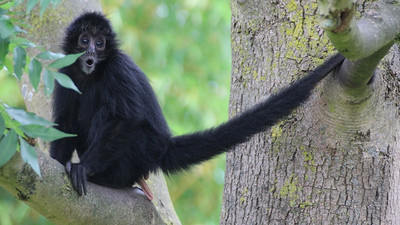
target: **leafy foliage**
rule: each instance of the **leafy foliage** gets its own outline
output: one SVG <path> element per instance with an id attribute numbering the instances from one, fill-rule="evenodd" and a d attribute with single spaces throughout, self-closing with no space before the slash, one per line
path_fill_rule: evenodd
<path id="1" fill-rule="evenodd" d="M 2 166 L 11 159 L 11 158 L 15 153 L 17 150 L 17 137 L 16 133 L 12 130 L 11 130 L 5 134 L 0 143 L 0 150 L 1 148 L 0 155 L 0 166 Z"/>
<path id="2" fill-rule="evenodd" d="M 21 137 L 19 138 L 20 146 L 21 156 L 24 162 L 28 163 L 36 173 L 40 176 L 41 176 L 40 172 L 39 163 L 38 163 L 36 150 L 22 138 Z"/>
<path id="3" fill-rule="evenodd" d="M 77 53 L 79 54 L 74 54 L 63 56 L 62 57 L 57 59 L 49 65 L 49 68 L 59 69 L 72 64 L 73 63 L 82 55 L 84 54 L 82 53 Z M 54 54 L 52 55 L 56 55 L 58 54 Z"/>
<path id="4" fill-rule="evenodd" d="M 26 32 L 21 28 L 23 22 L 12 18 L 16 8 L 20 6 L 25 1 L 19 0 L 15 1 L 4 1 L 0 3 L 0 70 L 4 69 L 20 80 L 24 72 L 28 74 L 30 82 L 37 91 L 40 80 L 44 79 L 45 92 L 47 96 L 50 96 L 54 88 L 54 80 L 56 80 L 63 86 L 80 92 L 69 77 L 56 71 L 56 69 L 73 64 L 81 54 L 67 55 L 47 51 L 43 51 L 31 59 L 26 52 L 26 48 L 36 48 L 40 50 L 44 49 L 23 38 L 17 37 L 18 34 Z M 73 135 L 61 132 L 52 127 L 54 124 L 32 113 L 27 112 L 21 109 L 12 108 L 0 101 L 0 167 L 7 163 L 17 151 L 21 152 L 22 159 L 31 166 L 36 173 L 40 176 L 40 171 L 35 149 L 25 141 L 28 137 L 39 138 L 49 142 L 60 138 L 72 136 Z M 44 12 L 51 2 L 54 8 L 60 1 L 50 0 L 30 0 L 26 2 L 26 13 L 30 13 L 33 8 L 40 4 L 40 15 L 42 16 Z M 54 61 L 45 66 L 44 62 L 49 60 Z M 42 76 L 43 69 L 45 75 Z"/>
<path id="5" fill-rule="evenodd" d="M 30 125 L 32 124 L 44 126 L 50 126 L 55 125 L 55 124 L 44 119 L 40 117 L 35 114 L 30 112 L 26 112 L 25 110 L 8 107 L 6 107 L 5 110 L 8 114 L 11 117 L 17 121 L 22 125 Z"/>
<path id="6" fill-rule="evenodd" d="M 31 0 L 27 1 L 19 0 L 14 1 L 0 1 L 0 77 L 3 81 L 0 94 L 9 93 L 10 84 L 8 85 L 10 79 L 1 77 L 6 73 L 14 75 L 19 81 L 24 73 L 29 74 L 30 82 L 36 90 L 40 81 L 43 80 L 45 95 L 50 96 L 54 87 L 54 81 L 56 80 L 62 85 L 75 91 L 79 91 L 69 77 L 59 73 L 55 70 L 59 67 L 66 66 L 74 62 L 79 55 L 69 56 L 59 53 L 55 53 L 47 51 L 43 51 L 34 57 L 30 58 L 27 54 L 27 48 L 35 48 L 39 50 L 43 50 L 43 48 L 17 35 L 25 32 L 19 25 L 24 21 L 19 21 L 12 18 L 18 6 L 21 10 L 21 3 L 26 3 L 26 13 L 30 13 L 31 10 L 40 4 L 40 13 L 41 17 L 50 3 L 53 7 L 57 6 L 60 0 Z M 27 142 L 28 136 L 40 138 L 46 141 L 50 141 L 71 135 L 60 132 L 52 127 L 54 124 L 32 113 L 27 112 L 24 110 L 10 107 L 0 100 L 0 167 L 8 162 L 17 151 L 20 152 L 22 160 L 31 166 L 36 173 L 41 176 L 36 150 L 32 145 Z M 4 190 L 0 188 L 0 224 L 52 224 L 42 217 L 38 217 L 29 207 L 16 201 L 8 194 Z M 54 60 L 53 68 L 44 66 Z M 7 98 L 15 98 L 11 96 Z"/>
<path id="7" fill-rule="evenodd" d="M 29 78 L 32 85 L 35 89 L 36 90 L 39 83 L 42 69 L 42 65 L 41 64 L 37 59 L 33 58 L 31 61 L 31 63 L 29 65 Z"/>
<path id="8" fill-rule="evenodd" d="M 58 83 L 62 86 L 66 88 L 69 88 L 79 93 L 81 93 L 78 88 L 77 88 L 73 82 L 67 75 L 60 73 L 56 71 L 46 70 L 47 76 L 49 76 L 51 80 L 50 83 L 50 85 L 54 84 L 54 79 L 56 79 Z M 50 92 L 51 93 L 54 87 L 53 85 Z"/>
<path id="9" fill-rule="evenodd" d="M 21 79 L 23 72 L 24 67 L 25 69 L 26 61 L 26 53 L 25 49 L 20 46 L 17 46 L 14 50 L 14 72 L 18 78 L 19 79 Z"/>
<path id="10" fill-rule="evenodd" d="M 29 160 L 25 161 L 40 175 L 37 165 L 37 159 L 36 154 L 31 153 L 32 149 L 26 146 L 25 138 L 29 137 L 40 138 L 46 141 L 52 141 L 60 138 L 74 136 L 72 135 L 61 132 L 52 127 L 54 124 L 35 114 L 23 110 L 10 107 L 0 101 L 0 129 L 2 138 L 0 140 L 0 166 L 2 166 L 11 159 L 11 158 L 20 148 L 25 150 L 21 152 L 23 159 L 27 159 L 27 154 L 29 154 Z"/>

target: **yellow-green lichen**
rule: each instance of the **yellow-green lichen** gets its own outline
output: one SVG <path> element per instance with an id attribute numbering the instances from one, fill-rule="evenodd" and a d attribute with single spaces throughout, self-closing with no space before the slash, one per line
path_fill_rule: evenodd
<path id="1" fill-rule="evenodd" d="M 53 10 L 50 8 L 46 9 L 41 17 L 38 12 L 40 7 L 35 7 L 33 11 L 32 11 L 27 18 L 28 22 L 28 26 L 24 28 L 31 38 L 36 37 L 39 39 L 32 40 L 43 45 L 47 43 L 41 43 L 43 38 L 43 32 L 47 32 L 50 33 L 54 31 L 59 30 L 60 26 L 59 24 L 69 24 L 72 19 L 70 16 L 59 17 L 59 11 L 70 11 L 68 10 L 63 10 L 62 7 L 66 7 L 62 4 L 59 4 L 57 10 Z M 57 23 L 54 22 L 54 18 L 57 18 Z"/>
<path id="2" fill-rule="evenodd" d="M 294 207 L 299 197 L 298 192 L 299 192 L 301 188 L 298 187 L 298 180 L 296 176 L 294 175 L 293 175 L 287 180 L 286 180 L 284 184 L 278 193 L 279 197 L 288 199 L 289 201 L 289 205 L 292 207 Z"/>
<path id="3" fill-rule="evenodd" d="M 257 79 L 259 75 L 257 71 L 255 70 L 254 69 L 253 75 L 253 79 L 256 80 Z"/>
<path id="4" fill-rule="evenodd" d="M 282 122 L 280 122 L 280 123 L 271 127 L 271 134 L 272 138 L 280 138 L 282 135 L 283 131 L 281 126 L 282 124 Z"/>
<path id="5" fill-rule="evenodd" d="M 283 198 L 288 200 L 288 203 L 290 207 L 299 207 L 303 209 L 312 206 L 313 204 L 310 200 L 306 200 L 301 202 L 300 201 L 299 193 L 301 192 L 301 188 L 298 183 L 298 179 L 293 173 L 285 182 L 280 191 L 275 195 L 278 197 Z M 311 196 L 307 196 L 307 199 L 311 199 Z"/>
<path id="6" fill-rule="evenodd" d="M 279 30 L 286 38 L 287 44 L 286 42 L 285 58 L 293 60 L 300 63 L 302 59 L 302 54 L 305 52 L 310 52 L 316 55 L 321 51 L 321 46 L 326 46 L 328 51 L 332 51 L 333 47 L 329 41 L 326 37 L 320 37 L 318 30 L 316 29 L 318 22 L 317 17 L 309 15 L 314 15 L 317 7 L 317 3 L 306 3 L 305 5 L 301 6 L 294 1 L 295 0 L 290 0 L 287 4 L 287 9 L 289 21 L 281 23 L 281 26 Z M 318 64 L 318 61 L 313 63 Z"/>
<path id="7" fill-rule="evenodd" d="M 249 192 L 248 188 L 246 187 L 247 188 L 243 188 L 245 189 L 241 191 L 241 195 L 242 195 L 244 196 L 240 197 L 240 204 L 243 205 L 244 204 L 246 200 L 246 196 Z"/>
<path id="8" fill-rule="evenodd" d="M 298 11 L 298 6 L 296 1 L 295 0 L 291 0 L 287 5 L 287 8 L 288 12 L 293 12 Z"/>
<path id="9" fill-rule="evenodd" d="M 68 193 L 71 189 L 71 183 L 69 177 L 66 173 L 64 173 L 63 178 L 64 182 L 63 182 L 61 190 L 62 188 L 63 192 L 64 193 Z"/>
<path id="10" fill-rule="evenodd" d="M 274 186 L 270 188 L 269 191 L 270 193 L 271 191 L 271 193 L 275 191 L 275 186 Z"/>
<path id="11" fill-rule="evenodd" d="M 311 203 L 313 202 L 311 202 L 307 200 L 307 201 L 300 203 L 299 207 L 300 205 L 300 209 L 301 208 L 305 209 L 304 208 L 314 205 Z"/>
<path id="12" fill-rule="evenodd" d="M 307 151 L 305 148 L 305 146 L 304 145 L 302 150 L 302 147 L 299 148 L 303 151 L 302 154 L 304 158 L 304 164 L 306 169 L 312 169 L 310 170 L 314 173 L 316 172 L 316 168 L 315 163 L 312 152 Z"/>
<path id="13" fill-rule="evenodd" d="M 253 72 L 253 68 L 252 68 L 249 66 L 245 66 L 244 69 L 244 73 L 242 74 L 247 75 L 251 73 L 252 70 Z"/>

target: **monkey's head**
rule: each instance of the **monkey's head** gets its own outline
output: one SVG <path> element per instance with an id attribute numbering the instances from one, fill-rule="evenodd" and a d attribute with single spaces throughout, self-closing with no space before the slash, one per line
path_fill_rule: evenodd
<path id="1" fill-rule="evenodd" d="M 98 12 L 92 12 L 88 13 L 84 13 L 73 21 L 66 30 L 66 36 L 62 48 L 66 54 L 71 54 L 85 52 L 76 62 L 80 68 L 82 72 L 88 75 L 92 74 L 99 66 L 99 62 L 103 61 L 115 54 L 118 49 L 118 44 L 114 33 L 109 22 L 103 14 Z"/>

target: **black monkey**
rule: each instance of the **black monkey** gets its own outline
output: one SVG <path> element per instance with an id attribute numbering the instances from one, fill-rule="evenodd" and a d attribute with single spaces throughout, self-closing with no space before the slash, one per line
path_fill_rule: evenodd
<path id="1" fill-rule="evenodd" d="M 167 174 L 184 169 L 209 159 L 228 150 L 234 145 L 244 142 L 254 134 L 261 132 L 287 115 L 308 98 L 312 90 L 319 81 L 343 62 L 344 57 L 337 53 L 308 75 L 250 109 L 219 126 L 206 130 L 180 136 L 172 136 L 153 91 L 145 75 L 131 59 L 119 50 L 117 40 L 109 22 L 102 13 L 95 12 L 82 14 L 68 26 L 62 49 L 67 54 L 86 52 L 75 63 L 59 70 L 71 78 L 83 94 L 81 94 L 56 84 L 53 105 L 53 117 L 61 131 L 77 134 L 77 137 L 66 138 L 52 142 L 50 152 L 52 157 L 65 165 L 75 190 L 81 195 L 86 192 L 86 180 L 102 185 L 116 188 L 131 187 L 136 181 L 141 184 L 147 197 L 151 200 L 152 196 L 144 182 L 149 173 L 160 168 Z M 71 155 L 76 148 L 80 159 L 80 163 L 70 163 Z"/>

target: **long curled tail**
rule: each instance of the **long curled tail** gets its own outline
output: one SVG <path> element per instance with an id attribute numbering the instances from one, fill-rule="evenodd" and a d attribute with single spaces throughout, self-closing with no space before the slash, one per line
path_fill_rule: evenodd
<path id="1" fill-rule="evenodd" d="M 190 166 L 209 159 L 228 150 L 235 145 L 246 141 L 254 134 L 264 131 L 268 126 L 272 126 L 281 119 L 289 115 L 291 111 L 303 103 L 307 99 L 317 83 L 343 62 L 345 58 L 340 54 L 336 54 L 319 66 L 307 76 L 300 79 L 271 97 L 239 115 L 216 127 L 195 133 L 172 137 L 167 151 L 161 160 L 161 167 L 164 172 L 169 173 L 182 169 L 186 169 Z"/>

